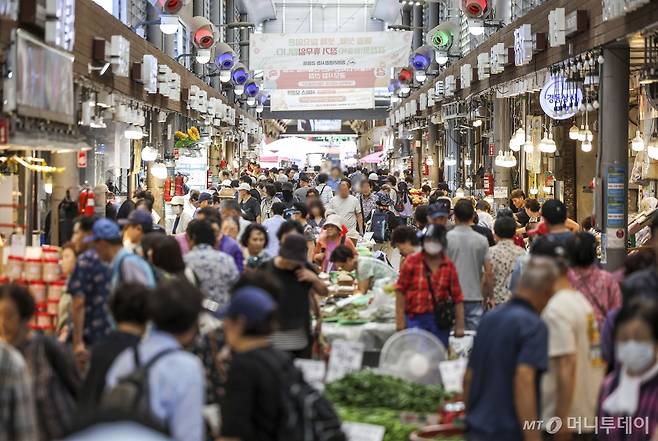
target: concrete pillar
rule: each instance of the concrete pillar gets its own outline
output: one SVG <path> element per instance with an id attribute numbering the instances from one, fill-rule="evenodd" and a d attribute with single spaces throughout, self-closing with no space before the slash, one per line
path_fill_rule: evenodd
<path id="1" fill-rule="evenodd" d="M 493 141 L 495 145 L 494 154 L 494 159 L 500 150 L 506 150 L 511 136 L 509 124 L 510 118 L 507 98 L 495 98 L 493 106 L 494 110 L 492 123 L 494 128 L 494 137 Z M 507 187 L 511 192 L 512 182 L 510 169 L 497 166 L 493 165 L 494 179 L 494 187 Z M 508 198 L 502 199 L 493 200 L 499 206 L 508 206 Z"/>
<path id="2" fill-rule="evenodd" d="M 454 130 L 457 126 L 457 119 L 452 119 L 444 123 L 446 134 L 445 159 L 452 154 L 458 161 L 459 166 L 459 146 L 457 140 L 458 136 Z M 448 183 L 450 190 L 454 192 L 459 187 L 459 183 L 457 181 L 457 170 L 458 166 L 444 166 L 444 180 Z"/>
<path id="3" fill-rule="evenodd" d="M 221 10 L 222 6 L 220 0 L 210 1 L 210 8 L 209 19 L 215 26 L 219 31 L 221 41 L 226 41 L 221 35 L 221 30 L 220 25 L 222 25 L 222 14 Z M 210 78 L 210 85 L 216 89 L 220 89 L 221 85 L 219 77 L 215 76 Z"/>
<path id="4" fill-rule="evenodd" d="M 249 68 L 249 42 L 250 30 L 246 28 L 241 30 L 240 30 L 239 34 L 241 59 L 245 65 Z M 240 20 L 245 22 L 249 20 L 246 13 L 240 13 Z"/>
<path id="5" fill-rule="evenodd" d="M 628 141 L 629 83 L 630 54 L 628 44 L 624 42 L 607 45 L 603 51 L 604 63 L 601 68 L 600 106 L 603 111 L 599 112 L 599 129 L 598 136 L 600 148 L 598 174 L 601 184 L 597 188 L 597 198 L 601 202 L 602 215 L 596 222 L 602 227 L 604 251 L 604 264 L 607 270 L 615 270 L 621 267 L 626 257 L 628 210 Z"/>
<path id="6" fill-rule="evenodd" d="M 53 190 L 51 204 L 52 209 L 51 213 L 51 243 L 55 245 L 61 245 L 59 230 L 59 212 L 58 208 L 61 201 L 65 199 L 67 190 L 72 200 L 76 201 L 78 197 L 78 187 L 79 173 L 77 167 L 77 152 L 67 152 L 65 153 L 56 153 L 52 155 L 52 166 L 65 169 L 60 173 L 56 173 L 52 175 L 53 185 Z"/>
<path id="7" fill-rule="evenodd" d="M 406 7 L 408 6 L 402 6 L 401 19 L 401 24 L 404 26 L 411 26 L 412 24 L 412 6 Z"/>
<path id="8" fill-rule="evenodd" d="M 438 152 L 437 145 L 437 132 L 438 126 L 429 122 L 428 118 L 427 132 L 428 130 L 428 143 L 426 151 L 428 152 L 433 161 L 433 165 L 429 167 L 429 173 L 427 177 L 435 186 L 439 181 L 438 171 L 439 169 L 439 164 L 437 152 Z M 422 176 L 421 179 L 422 182 Z"/>
<path id="9" fill-rule="evenodd" d="M 145 33 L 147 41 L 148 41 L 156 47 L 161 50 L 163 50 L 163 35 L 158 25 L 150 25 L 146 26 Z M 150 21 L 159 19 L 160 13 L 155 7 L 148 3 L 147 6 L 147 20 Z"/>
<path id="10" fill-rule="evenodd" d="M 423 37 L 423 6 L 418 5 L 413 7 L 413 29 L 412 50 L 416 50 L 418 48 L 423 45 L 424 38 Z"/>
<path id="11" fill-rule="evenodd" d="M 207 15 L 204 6 L 204 0 L 193 0 L 193 16 L 201 16 L 206 17 Z M 195 74 L 199 76 L 203 75 L 204 71 L 204 66 L 201 64 L 196 62 L 196 58 L 192 57 L 189 62 L 192 67 L 193 65 L 193 70 Z M 194 49 L 192 45 L 192 52 L 194 52 Z"/>

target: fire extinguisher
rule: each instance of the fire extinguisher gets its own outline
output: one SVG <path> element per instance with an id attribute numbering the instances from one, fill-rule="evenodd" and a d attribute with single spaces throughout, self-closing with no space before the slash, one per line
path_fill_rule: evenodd
<path id="1" fill-rule="evenodd" d="M 176 175 L 175 180 L 175 195 L 178 196 L 183 196 L 185 192 L 184 191 L 184 176 L 179 174 L 180 175 Z"/>
<path id="2" fill-rule="evenodd" d="M 87 200 L 89 196 L 88 190 L 87 188 L 83 188 L 79 193 L 78 214 L 81 215 L 85 214 L 87 205 Z"/>
<path id="3" fill-rule="evenodd" d="M 429 167 L 426 160 L 425 162 L 424 160 L 423 167 L 423 176 L 428 176 L 429 174 Z"/>
<path id="4" fill-rule="evenodd" d="M 92 190 L 91 189 L 87 189 L 87 195 L 85 208 L 84 212 L 84 216 L 90 217 L 94 216 L 95 212 L 95 205 L 94 194 Z"/>
<path id="5" fill-rule="evenodd" d="M 165 180 L 164 183 L 164 200 L 167 202 L 171 201 L 172 197 L 171 193 L 172 187 L 171 177 L 168 176 Z"/>

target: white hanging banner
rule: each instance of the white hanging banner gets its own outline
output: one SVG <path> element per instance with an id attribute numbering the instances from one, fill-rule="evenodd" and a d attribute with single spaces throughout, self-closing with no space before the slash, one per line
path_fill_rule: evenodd
<path id="1" fill-rule="evenodd" d="M 307 110 L 311 111 L 318 110 L 368 109 L 374 108 L 375 104 L 374 89 L 321 89 L 301 90 L 297 89 L 295 90 L 271 90 L 270 95 L 271 111 Z"/>
<path id="2" fill-rule="evenodd" d="M 250 70 L 265 70 L 265 80 L 274 67 L 279 70 L 350 69 L 368 69 L 389 68 L 408 65 L 413 32 L 371 32 L 328 34 L 274 34 L 270 33 L 254 34 L 250 37 Z"/>

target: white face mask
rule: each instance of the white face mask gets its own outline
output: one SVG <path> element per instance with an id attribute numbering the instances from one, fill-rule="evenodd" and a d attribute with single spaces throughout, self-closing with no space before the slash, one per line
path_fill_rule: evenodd
<path id="1" fill-rule="evenodd" d="M 654 350 L 654 346 L 651 342 L 645 341 L 630 340 L 617 344 L 616 349 L 616 359 L 628 369 L 633 374 L 641 372 L 648 368 L 656 362 Z"/>
<path id="2" fill-rule="evenodd" d="M 172 207 L 173 209 L 174 214 L 179 215 L 182 213 L 183 209 L 183 207 L 177 205 Z"/>
<path id="3" fill-rule="evenodd" d="M 442 246 L 440 243 L 432 241 L 428 241 L 423 244 L 423 249 L 428 255 L 435 256 L 442 252 Z"/>

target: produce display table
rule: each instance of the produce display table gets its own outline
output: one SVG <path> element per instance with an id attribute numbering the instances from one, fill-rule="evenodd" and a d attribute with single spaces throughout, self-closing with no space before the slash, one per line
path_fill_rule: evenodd
<path id="1" fill-rule="evenodd" d="M 365 351 L 370 352 L 380 352 L 387 339 L 396 332 L 396 327 L 395 323 L 385 323 L 372 322 L 360 325 L 347 326 L 334 323 L 322 323 L 322 333 L 330 344 L 334 341 L 340 339 L 362 342 L 365 346 Z"/>

